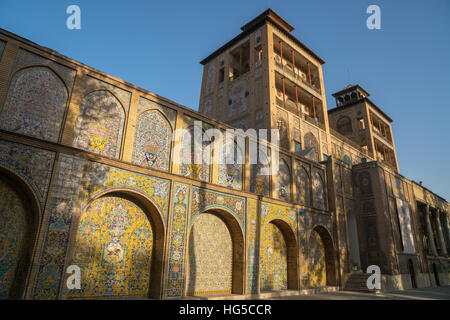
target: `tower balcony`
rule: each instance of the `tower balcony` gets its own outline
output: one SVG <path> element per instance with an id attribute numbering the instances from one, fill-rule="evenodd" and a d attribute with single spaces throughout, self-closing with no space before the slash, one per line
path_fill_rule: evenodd
<path id="1" fill-rule="evenodd" d="M 274 35 L 274 60 L 275 70 L 287 77 L 298 85 L 303 87 L 312 94 L 316 95 L 320 99 L 321 91 L 319 72 L 318 68 L 307 59 L 284 42 Z"/>
<path id="2" fill-rule="evenodd" d="M 315 125 L 325 130 L 322 101 L 292 81 L 278 73 L 275 74 L 276 82 L 276 104 L 286 110 Z"/>

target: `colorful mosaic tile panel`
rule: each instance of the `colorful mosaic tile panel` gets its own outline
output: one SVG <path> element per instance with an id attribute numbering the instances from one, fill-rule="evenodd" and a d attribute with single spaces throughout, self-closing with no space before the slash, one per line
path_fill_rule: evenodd
<path id="1" fill-rule="evenodd" d="M 311 152 L 307 154 L 309 155 L 307 157 L 311 160 L 315 161 L 319 161 L 319 145 L 317 139 L 313 133 L 309 132 L 305 134 L 304 139 L 304 146 L 305 150 L 310 149 L 311 149 Z"/>
<path id="2" fill-rule="evenodd" d="M 268 197 L 270 194 L 270 176 L 262 173 L 266 170 L 270 169 L 270 163 L 268 158 L 265 154 L 260 152 L 258 156 L 259 157 L 258 164 L 251 164 L 250 188 L 251 192 L 263 195 Z M 267 151 L 270 153 L 270 150 Z"/>
<path id="3" fill-rule="evenodd" d="M 223 208 L 232 213 L 235 218 L 236 218 L 242 229 L 245 233 L 245 198 L 241 197 L 233 196 L 225 194 L 196 187 L 192 186 L 192 191 L 191 218 L 190 222 L 194 221 L 196 216 L 201 213 L 211 208 Z"/>
<path id="4" fill-rule="evenodd" d="M 0 126 L 2 129 L 53 142 L 57 142 L 58 140 L 67 103 L 68 96 L 68 92 L 64 84 L 56 74 L 48 68 L 44 67 L 33 67 L 19 70 L 12 78 L 5 103 L 0 115 Z"/>
<path id="5" fill-rule="evenodd" d="M 168 249 L 167 285 L 165 293 L 166 297 L 171 298 L 181 297 L 184 293 L 184 285 L 185 281 L 184 276 L 185 250 L 186 236 L 187 216 L 189 196 L 189 186 L 187 185 L 175 182 L 174 186 L 172 212 Z"/>
<path id="6" fill-rule="evenodd" d="M 275 290 L 283 290 L 287 289 L 287 247 L 283 235 L 277 226 L 271 223 L 269 223 L 264 226 L 261 239 L 261 255 L 260 266 L 261 270 L 260 287 L 260 291 Z"/>
<path id="7" fill-rule="evenodd" d="M 107 196 L 95 200 L 82 213 L 78 227 L 71 264 L 78 265 L 81 269 L 81 289 L 69 290 L 66 296 L 75 298 L 86 297 L 102 297 L 113 296 L 117 297 L 136 296 L 147 297 L 151 283 L 150 278 L 151 262 L 153 246 L 153 234 L 150 222 L 142 208 L 130 201 L 119 197 Z"/>
<path id="8" fill-rule="evenodd" d="M 75 127 L 75 137 L 73 143 L 74 147 L 93 152 L 109 157 L 118 158 L 120 153 L 121 140 L 124 127 L 125 115 L 122 106 L 118 100 L 108 91 L 95 91 L 85 97 L 80 108 L 80 113 L 77 119 Z"/>
<path id="9" fill-rule="evenodd" d="M 19 48 L 12 70 L 16 71 L 23 68 L 32 66 L 34 67 L 38 65 L 43 66 L 48 66 L 57 73 L 60 78 L 64 81 L 69 92 L 70 93 L 73 87 L 76 71 L 65 66 L 25 50 Z"/>
<path id="10" fill-rule="evenodd" d="M 310 250 L 311 245 L 310 240 L 316 232 L 314 228 L 318 226 L 324 227 L 332 237 L 330 231 L 332 227 L 332 219 L 330 215 L 307 211 L 303 210 L 299 210 L 299 226 L 300 248 L 300 259 L 301 263 L 300 266 L 302 282 L 302 286 L 306 288 L 311 286 L 311 279 L 316 281 L 312 284 L 317 283 L 321 270 L 320 264 L 315 263 L 320 260 L 320 255 L 316 255 L 315 252 Z M 317 248 L 316 244 L 313 245 Z"/>
<path id="11" fill-rule="evenodd" d="M 10 170 L 19 175 L 29 183 L 35 192 L 38 198 L 42 208 L 43 208 L 47 194 L 53 164 L 55 157 L 55 153 L 49 151 L 14 143 L 0 140 L 0 165 Z"/>
<path id="12" fill-rule="evenodd" d="M 296 202 L 302 205 L 310 206 L 311 204 L 310 180 L 309 176 L 306 170 L 302 165 L 298 163 L 297 166 L 295 173 L 295 180 L 297 192 L 296 195 Z"/>
<path id="13" fill-rule="evenodd" d="M 341 166 L 335 162 L 334 165 L 334 173 L 335 177 L 334 178 L 335 188 L 337 193 L 342 194 L 343 192 L 342 181 L 341 170 Z"/>
<path id="14" fill-rule="evenodd" d="M 343 168 L 343 174 L 342 176 L 344 184 L 344 190 L 346 194 L 351 195 L 353 194 L 353 187 L 352 178 L 352 174 L 351 170 Z"/>
<path id="15" fill-rule="evenodd" d="M 210 98 L 204 102 L 203 109 L 203 114 L 207 117 L 212 117 L 213 115 L 213 100 Z"/>
<path id="16" fill-rule="evenodd" d="M 189 239 L 187 277 L 187 295 L 222 294 L 231 293 L 232 285 L 232 272 L 233 246 L 230 233 L 225 223 L 218 217 L 212 214 L 204 213 L 196 217 L 190 232 Z"/>
<path id="17" fill-rule="evenodd" d="M 162 216 L 165 224 L 167 225 L 168 207 L 170 188 L 170 181 L 168 180 L 139 174 L 98 163 L 90 162 L 88 170 L 86 174 L 87 178 L 85 186 L 85 192 L 83 200 L 84 205 L 98 193 L 119 188 L 134 190 L 150 198 Z"/>
<path id="18" fill-rule="evenodd" d="M 123 107 L 126 111 L 128 113 L 130 105 L 131 99 L 131 93 L 110 84 L 94 78 L 89 76 L 88 75 L 84 84 L 83 91 L 83 95 L 85 96 L 97 90 L 106 90 L 112 92 L 120 101 Z"/>
<path id="19" fill-rule="evenodd" d="M 181 162 L 180 167 L 180 173 L 182 176 L 208 182 L 209 181 L 211 157 L 211 146 L 209 142 L 198 139 L 195 138 L 194 127 L 190 127 L 183 133 L 180 159 Z M 197 148 L 201 148 L 204 152 L 195 152 Z"/>
<path id="20" fill-rule="evenodd" d="M 169 123 L 163 115 L 157 110 L 147 110 L 139 115 L 137 120 L 135 137 L 133 151 L 133 158 L 132 162 L 136 164 L 160 170 L 167 171 L 169 170 L 172 135 L 172 129 Z"/>
<path id="21" fill-rule="evenodd" d="M 249 128 L 249 118 L 250 117 L 246 116 L 239 119 L 229 122 L 230 126 L 234 127 L 235 128 L 242 129 L 243 131 L 247 131 Z"/>
<path id="22" fill-rule="evenodd" d="M 234 142 L 225 142 L 219 152 L 218 177 L 218 184 L 225 186 L 229 188 L 237 190 L 241 190 L 242 188 L 243 164 L 239 164 L 244 162 L 244 155 Z M 225 164 L 228 158 L 233 159 L 234 164 Z"/>
<path id="23" fill-rule="evenodd" d="M 227 111 L 227 119 L 231 119 L 239 115 L 248 111 L 249 105 L 249 94 L 250 96 L 249 89 L 250 91 L 249 85 L 249 81 L 248 77 L 242 78 L 244 79 L 235 80 L 229 84 L 228 92 Z"/>
<path id="24" fill-rule="evenodd" d="M 24 240 L 27 230 L 27 212 L 23 203 L 20 197 L 7 182 L 0 178 L 0 300 L 8 299 L 15 279 L 15 273 L 21 257 L 23 247 L 27 245 Z"/>
<path id="25" fill-rule="evenodd" d="M 276 218 L 280 218 L 290 224 L 291 227 L 295 235 L 297 232 L 297 219 L 295 210 L 291 208 L 264 202 L 261 202 L 261 225 L 265 225 L 268 222 Z"/>
<path id="26" fill-rule="evenodd" d="M 319 209 L 324 210 L 326 209 L 325 188 L 324 183 L 323 176 L 320 171 L 314 169 L 313 174 L 313 195 L 314 207 Z"/>
<path id="27" fill-rule="evenodd" d="M 314 288 L 326 286 L 326 275 L 325 254 L 325 250 L 323 242 L 319 234 L 315 231 L 313 231 L 310 236 L 309 243 L 308 263 L 309 269 L 308 277 L 309 287 L 314 287 Z"/>
<path id="28" fill-rule="evenodd" d="M 279 199 L 286 201 L 290 201 L 291 189 L 290 191 L 291 185 L 291 176 L 289 166 L 285 160 L 281 160 L 279 164 L 279 170 L 276 176 L 277 186 L 277 195 Z"/>
<path id="29" fill-rule="evenodd" d="M 163 113 L 169 120 L 173 128 L 174 126 L 175 128 L 176 116 L 176 111 L 167 107 L 142 97 L 139 98 L 138 107 L 138 111 L 137 113 L 139 114 L 149 109 L 157 109 Z"/>
<path id="30" fill-rule="evenodd" d="M 257 201 L 253 199 L 248 199 L 247 202 L 247 289 L 249 293 L 256 293 L 258 286 L 258 280 L 259 248 L 257 233 L 258 220 L 257 215 Z"/>
<path id="31" fill-rule="evenodd" d="M 87 161 L 73 157 L 61 154 L 58 161 L 54 179 L 52 183 L 52 190 L 44 217 L 45 228 L 44 231 L 44 243 L 40 250 L 39 267 L 36 277 L 32 295 L 33 299 L 57 299 L 59 296 L 61 281 L 64 271 L 65 259 L 68 246 L 69 236 L 69 232 L 76 204 L 79 198 L 79 190 L 83 173 L 84 166 Z"/>
<path id="32" fill-rule="evenodd" d="M 206 84 L 205 91 L 205 95 L 207 95 L 213 92 L 214 90 L 215 83 L 216 67 L 215 62 L 216 64 L 216 60 L 214 60 L 208 65 L 207 74 Z"/>

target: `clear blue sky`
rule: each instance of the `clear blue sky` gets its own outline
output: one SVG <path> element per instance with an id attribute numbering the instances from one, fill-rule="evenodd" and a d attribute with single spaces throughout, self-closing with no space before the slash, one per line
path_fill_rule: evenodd
<path id="1" fill-rule="evenodd" d="M 293 34 L 325 60 L 324 75 L 328 107 L 332 108 L 335 104 L 331 94 L 349 83 L 362 85 L 371 95 L 372 100 L 394 120 L 393 127 L 401 174 L 416 181 L 423 181 L 424 185 L 450 201 L 450 133 L 450 108 L 448 96 L 450 92 L 450 0 L 412 1 L 349 0 L 281 1 L 268 0 L 254 1 L 242 0 L 210 1 L 86 1 L 40 1 L 0 0 L 0 27 L 88 65 L 197 110 L 200 91 L 202 68 L 199 61 L 240 32 L 240 27 L 270 6 L 295 27 Z M 66 26 L 66 7 L 75 3 L 81 7 L 82 30 L 68 30 Z M 381 7 L 381 30 L 367 30 L 366 25 L 366 7 L 375 3 Z"/>

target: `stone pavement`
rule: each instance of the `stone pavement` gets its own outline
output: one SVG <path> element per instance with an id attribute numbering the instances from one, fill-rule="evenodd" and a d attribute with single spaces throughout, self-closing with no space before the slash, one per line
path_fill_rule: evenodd
<path id="1" fill-rule="evenodd" d="M 303 295 L 280 297 L 272 298 L 275 300 L 450 300 L 450 286 L 441 286 L 437 287 L 433 287 L 398 291 L 393 291 L 376 294 L 357 292 L 346 291 L 330 292 L 326 292 L 310 295 Z"/>

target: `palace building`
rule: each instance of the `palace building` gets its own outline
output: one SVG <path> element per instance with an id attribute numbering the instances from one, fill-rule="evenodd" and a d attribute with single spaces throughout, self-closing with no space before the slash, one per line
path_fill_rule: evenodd
<path id="1" fill-rule="evenodd" d="M 176 299 L 188 296 L 216 296 L 268 297 L 272 294 L 285 295 L 326 290 L 366 290 L 367 268 L 375 264 L 381 271 L 381 290 L 405 289 L 450 284 L 450 242 L 448 201 L 400 174 L 390 118 L 363 87 L 351 84 L 333 94 L 337 107 L 327 108 L 321 58 L 291 33 L 294 28 L 270 8 L 242 27 L 241 33 L 200 62 L 204 67 L 198 112 L 85 65 L 2 29 L 0 37 L 0 299 L 81 299 L 132 298 Z M 279 152 L 279 169 L 270 175 L 263 174 L 263 169 L 272 168 L 270 155 L 255 164 L 249 164 L 249 135 L 243 148 L 232 138 L 221 144 L 211 141 L 194 141 L 194 121 L 200 121 L 205 134 L 211 129 L 279 129 L 279 146 L 268 136 L 269 147 Z M 198 158 L 209 159 L 229 149 L 246 160 L 244 164 L 198 163 Z M 80 270 L 80 289 L 70 285 L 74 268 Z M 189 152 L 197 143 L 203 147 L 201 154 Z"/>

